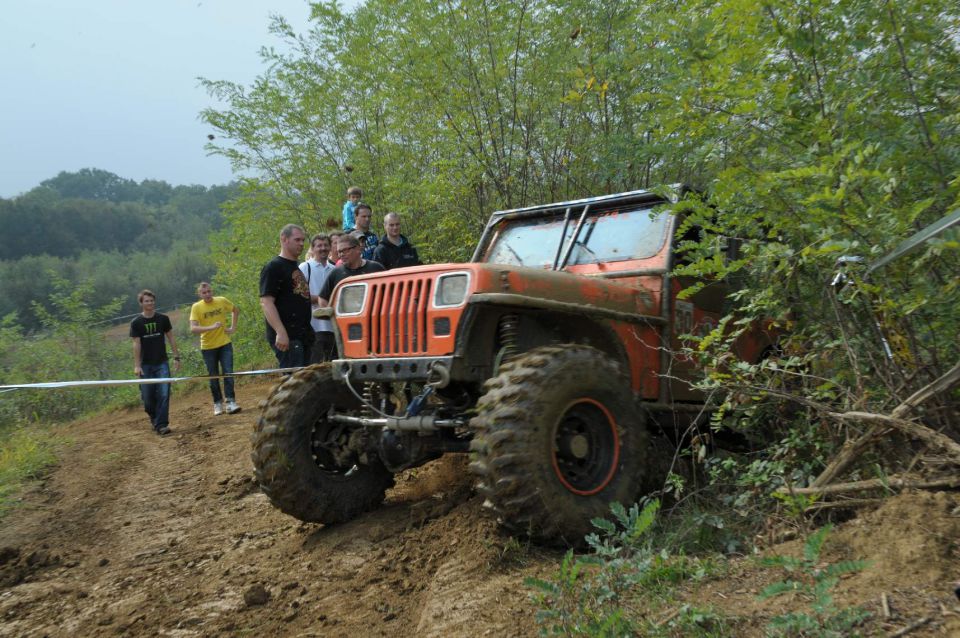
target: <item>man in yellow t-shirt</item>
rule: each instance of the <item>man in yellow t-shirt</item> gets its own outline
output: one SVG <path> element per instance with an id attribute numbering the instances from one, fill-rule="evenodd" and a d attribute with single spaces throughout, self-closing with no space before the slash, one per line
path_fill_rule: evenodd
<path id="1" fill-rule="evenodd" d="M 190 329 L 193 334 L 201 334 L 201 352 L 209 375 L 230 375 L 233 371 L 233 351 L 230 336 L 237 330 L 239 309 L 225 297 L 214 296 L 211 285 L 207 282 L 201 282 L 196 289 L 200 300 L 192 305 L 190 316 Z M 225 408 L 228 415 L 241 411 L 235 400 L 233 376 L 225 376 L 222 395 L 219 379 L 215 378 L 210 379 L 209 383 L 214 403 L 214 415 L 221 415 Z M 227 315 L 231 317 L 228 326 Z M 224 394 L 227 399 L 224 407 Z"/>

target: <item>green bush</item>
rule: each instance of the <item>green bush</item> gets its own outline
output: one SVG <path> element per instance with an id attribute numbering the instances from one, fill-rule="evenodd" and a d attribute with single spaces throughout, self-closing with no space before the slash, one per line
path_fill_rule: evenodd
<path id="1" fill-rule="evenodd" d="M 56 462 L 56 448 L 63 442 L 45 428 L 15 428 L 0 434 L 0 519 L 17 503 L 13 498 L 25 482 L 42 477 L 47 468 Z"/>
<path id="2" fill-rule="evenodd" d="M 120 303 L 119 299 L 99 308 L 89 305 L 92 286 L 89 282 L 71 283 L 51 272 L 54 288 L 49 300 L 52 312 L 35 303 L 43 330 L 25 334 L 13 315 L 7 315 L 0 324 L 0 378 L 4 384 L 34 383 L 58 381 L 130 378 L 132 371 L 132 360 L 129 339 L 110 337 L 99 323 L 117 315 Z M 62 389 L 38 389 L 18 390 L 4 393 L 0 413 L 0 430 L 24 424 L 65 422 L 106 406 L 135 401 L 138 392 L 135 386 Z"/>
<path id="3" fill-rule="evenodd" d="M 766 599 L 793 592 L 810 603 L 810 611 L 783 614 L 775 617 L 769 625 L 770 635 L 786 638 L 798 638 L 806 636 L 825 638 L 838 638 L 851 635 L 853 628 L 869 617 L 869 613 L 858 607 L 839 608 L 834 604 L 831 591 L 839 581 L 841 575 L 861 571 L 869 564 L 864 561 L 844 561 L 824 566 L 820 566 L 820 555 L 824 543 L 832 528 L 829 524 L 810 535 L 805 542 L 802 559 L 785 556 L 777 556 L 763 560 L 763 565 L 783 568 L 790 576 L 785 580 L 773 584 L 761 590 L 760 597 Z"/>
<path id="4" fill-rule="evenodd" d="M 638 503 L 628 509 L 617 503 L 611 505 L 611 519 L 596 519 L 592 521 L 598 531 L 585 537 L 590 554 L 576 556 L 572 550 L 566 553 L 553 580 L 529 578 L 524 582 L 534 590 L 534 599 L 540 608 L 536 617 L 543 635 L 571 635 L 598 637 L 634 635 L 726 636 L 729 631 L 723 618 L 708 609 L 685 605 L 667 621 L 659 624 L 637 613 L 635 602 L 642 599 L 649 605 L 651 600 L 669 601 L 673 589 L 678 583 L 705 578 L 713 570 L 709 561 L 688 558 L 683 554 L 671 555 L 667 548 L 656 549 L 653 533 L 660 502 L 652 501 L 641 508 Z"/>

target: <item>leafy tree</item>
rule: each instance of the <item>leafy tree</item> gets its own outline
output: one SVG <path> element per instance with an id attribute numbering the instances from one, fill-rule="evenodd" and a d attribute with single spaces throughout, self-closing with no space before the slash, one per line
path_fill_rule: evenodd
<path id="1" fill-rule="evenodd" d="M 63 198 L 76 198 L 117 202 L 128 201 L 136 201 L 137 184 L 133 180 L 121 178 L 110 172 L 99 169 L 84 168 L 74 173 L 62 171 L 55 177 L 41 182 L 40 187 L 52 189 Z"/>
<path id="2" fill-rule="evenodd" d="M 23 196 L 0 202 L 0 313 L 16 312 L 22 324 L 32 331 L 39 325 L 31 301 L 47 299 L 53 285 L 45 275 L 51 269 L 73 281 L 84 279 L 94 282 L 90 302 L 102 306 L 116 297 L 124 297 L 122 312 L 136 312 L 135 291 L 149 284 L 169 303 L 193 301 L 195 284 L 202 279 L 210 279 L 214 272 L 206 236 L 220 225 L 220 205 L 235 193 L 235 186 L 172 186 L 160 180 L 144 180 L 140 184 L 94 168 L 74 173 L 63 172 Z"/>
<path id="3" fill-rule="evenodd" d="M 279 17 L 271 27 L 287 49 L 264 48 L 265 71 L 251 87 L 206 80 L 208 91 L 229 106 L 202 114 L 230 145 L 210 146 L 251 178 L 229 206 L 217 262 L 223 282 L 238 289 L 251 284 L 261 264 L 275 251 L 277 229 L 285 222 L 301 222 L 311 231 L 337 221 L 344 189 L 358 183 L 376 210 L 403 212 L 406 229 L 428 260 L 464 259 L 490 210 L 680 181 L 697 186 L 702 194 L 683 204 L 699 234 L 680 273 L 705 278 L 727 277 L 740 286 L 730 316 L 696 348 L 714 386 L 726 392 L 726 422 L 753 430 L 777 417 L 783 425 L 768 452 L 783 480 L 806 480 L 838 440 L 808 413 L 789 424 L 767 399 L 775 392 L 841 408 L 889 409 L 957 361 L 958 247 L 955 236 L 931 242 L 835 299 L 825 287 L 843 253 L 875 259 L 927 224 L 957 208 L 960 167 L 957 8 L 944 0 L 872 3 L 865 0 L 749 3 L 738 0 L 516 2 L 409 0 L 371 0 L 348 14 L 331 2 L 313 4 L 312 30 L 298 35 Z M 760 320 L 784 335 L 780 356 L 762 365 L 731 368 L 726 357 L 738 334 Z M 960 438 L 949 401 L 931 411 L 936 424 Z M 734 238 L 743 245 L 741 259 L 724 260 L 716 249 L 719 238 Z M 872 314 L 897 353 L 886 358 L 873 335 Z"/>

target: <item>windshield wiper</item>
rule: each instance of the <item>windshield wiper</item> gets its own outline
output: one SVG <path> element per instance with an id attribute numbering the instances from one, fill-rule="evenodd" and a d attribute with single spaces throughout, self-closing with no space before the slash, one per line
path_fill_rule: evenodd
<path id="1" fill-rule="evenodd" d="M 508 243 L 502 244 L 515 258 L 517 262 L 517 265 L 524 265 L 523 260 L 520 256 Z"/>

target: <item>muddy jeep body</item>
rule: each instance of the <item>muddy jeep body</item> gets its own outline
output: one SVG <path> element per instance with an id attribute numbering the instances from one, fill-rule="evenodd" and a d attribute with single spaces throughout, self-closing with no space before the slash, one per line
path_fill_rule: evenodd
<path id="1" fill-rule="evenodd" d="M 347 279 L 335 289 L 331 303 L 341 359 L 302 370 L 280 385 L 268 401 L 255 432 L 253 457 L 261 487 L 280 509 L 300 519 L 330 523 L 345 520 L 380 503 L 395 473 L 447 453 L 470 452 L 479 487 L 509 527 L 537 538 L 575 543 L 590 530 L 590 518 L 607 514 L 610 501 L 633 502 L 650 474 L 648 430 L 657 414 L 700 411 L 703 399 L 690 383 L 699 376 L 694 364 L 679 355 L 682 336 L 715 327 L 724 310 L 727 286 L 715 281 L 684 300 L 677 295 L 694 282 L 671 275 L 679 218 L 670 211 L 671 200 L 645 190 L 493 213 L 470 263 L 413 267 Z M 768 343 L 761 337 L 742 341 L 738 357 L 755 361 Z"/>

